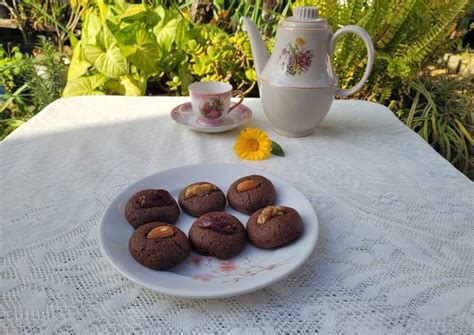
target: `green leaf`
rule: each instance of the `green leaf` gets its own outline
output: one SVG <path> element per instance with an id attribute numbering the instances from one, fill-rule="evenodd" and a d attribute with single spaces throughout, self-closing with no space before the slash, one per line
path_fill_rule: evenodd
<path id="1" fill-rule="evenodd" d="M 100 86 L 104 84 L 107 79 L 104 75 L 94 75 L 89 77 L 81 77 L 74 80 L 68 83 L 65 88 L 63 92 L 63 97 L 77 96 L 84 95 L 101 95 L 105 93 L 97 90 Z"/>
<path id="2" fill-rule="evenodd" d="M 99 55 L 94 64 L 98 71 L 112 78 L 116 78 L 127 73 L 128 69 L 126 58 L 121 54 L 120 50 L 116 44 L 112 44 L 103 54 Z"/>
<path id="3" fill-rule="evenodd" d="M 121 95 L 125 95 L 125 89 L 123 85 L 121 84 L 120 80 L 114 79 L 110 79 L 105 83 L 106 93 L 116 95 L 114 94 Z"/>
<path id="4" fill-rule="evenodd" d="M 188 23 L 184 20 L 180 20 L 177 24 L 174 42 L 176 46 L 180 49 L 181 49 L 185 46 L 187 39 L 186 32 Z"/>
<path id="5" fill-rule="evenodd" d="M 458 126 L 459 129 L 462 134 L 467 138 L 471 145 L 474 145 L 474 140 L 470 133 L 468 131 L 464 126 L 459 120 L 456 119 L 454 120 Z"/>
<path id="6" fill-rule="evenodd" d="M 272 140 L 272 144 L 271 153 L 274 155 L 283 157 L 285 156 L 284 152 L 282 148 L 277 142 L 273 141 Z"/>
<path id="7" fill-rule="evenodd" d="M 75 46 L 71 60 L 71 63 L 69 67 L 67 77 L 67 81 L 69 82 L 85 74 L 91 65 L 90 63 L 86 61 L 83 57 L 83 41 L 79 41 L 77 45 Z"/>
<path id="8" fill-rule="evenodd" d="M 132 45 L 135 43 L 137 31 L 141 29 L 141 25 L 140 22 L 136 22 L 120 29 L 114 33 L 114 37 L 115 37 L 120 47 L 122 48 L 122 45 Z"/>
<path id="9" fill-rule="evenodd" d="M 86 60 L 92 64 L 95 64 L 95 62 L 98 58 L 100 56 L 106 52 L 103 47 L 93 44 L 86 44 L 84 47 L 84 55 Z"/>
<path id="10" fill-rule="evenodd" d="M 164 21 L 166 17 L 166 12 L 165 8 L 161 5 L 154 10 L 154 11 L 159 17 L 161 22 L 165 22 Z"/>
<path id="11" fill-rule="evenodd" d="M 150 10 L 147 10 L 143 19 L 142 17 L 141 20 L 142 22 L 146 22 L 147 27 L 153 27 L 157 25 L 160 20 L 160 16 L 155 12 Z"/>
<path id="12" fill-rule="evenodd" d="M 194 80 L 194 78 L 190 72 L 190 68 L 183 66 L 181 68 L 180 66 L 178 73 L 180 77 L 181 81 L 181 91 L 186 93 L 183 94 L 188 94 L 188 87 Z"/>
<path id="13" fill-rule="evenodd" d="M 135 51 L 129 58 L 132 64 L 136 66 L 142 71 L 148 75 L 152 75 L 158 71 L 158 65 L 157 61 L 161 58 L 159 49 L 157 44 L 149 35 L 143 28 L 136 33 L 136 41 L 134 47 Z"/>
<path id="14" fill-rule="evenodd" d="M 75 32 L 71 30 L 68 32 L 68 36 L 70 40 L 71 47 L 74 49 L 78 43 L 78 40 L 74 33 Z"/>
<path id="15" fill-rule="evenodd" d="M 102 23 L 98 16 L 95 15 L 94 12 L 90 11 L 86 16 L 83 32 L 83 39 L 81 39 L 85 41 L 85 44 L 95 44 L 96 42 L 96 37 L 99 33 L 101 30 L 103 24 Z"/>
<path id="16" fill-rule="evenodd" d="M 93 64 L 99 72 L 111 78 L 117 78 L 127 73 L 128 71 L 128 65 L 125 57 L 121 53 L 120 49 L 117 45 L 116 41 L 112 34 L 105 25 L 97 37 L 97 43 L 93 45 L 91 44 L 86 44 L 84 48 L 84 54 L 87 61 Z"/>
<path id="17" fill-rule="evenodd" d="M 101 30 L 97 37 L 97 42 L 106 49 L 118 42 L 110 30 L 107 25 L 104 25 Z"/>
<path id="18" fill-rule="evenodd" d="M 123 56 L 126 57 L 126 58 L 135 54 L 137 50 L 137 48 L 132 46 L 124 45 L 119 45 L 119 47 Z"/>
<path id="19" fill-rule="evenodd" d="M 258 80 L 257 79 L 256 73 L 254 69 L 247 69 L 245 72 L 245 74 L 246 78 L 253 82 Z"/>
<path id="20" fill-rule="evenodd" d="M 121 14 L 125 13 L 125 12 L 129 5 L 125 0 L 116 0 L 114 1 L 114 5 L 113 7 L 117 14 Z"/>
<path id="21" fill-rule="evenodd" d="M 145 15 L 147 11 L 146 7 L 142 4 L 134 4 L 128 6 L 125 11 L 121 16 L 122 20 L 138 20 Z"/>
<path id="22" fill-rule="evenodd" d="M 146 80 L 142 80 L 134 78 L 131 75 L 121 76 L 120 80 L 116 80 L 114 79 L 110 80 L 106 83 L 106 87 L 114 93 L 122 95 L 131 96 L 141 96 L 145 94 L 146 88 Z"/>
<path id="23" fill-rule="evenodd" d="M 95 3 L 99 10 L 100 18 L 103 20 L 105 20 L 106 17 L 108 12 L 108 5 L 106 4 L 104 0 L 95 0 Z M 86 4 L 87 6 L 87 3 Z"/>
<path id="24" fill-rule="evenodd" d="M 160 25 L 155 26 L 154 30 L 158 44 L 163 48 L 168 51 L 171 49 L 171 45 L 177 30 L 178 23 L 178 19 L 173 19 L 168 22 L 161 28 Z"/>
<path id="25" fill-rule="evenodd" d="M 11 104 L 15 102 L 16 98 L 20 97 L 22 92 L 23 91 L 28 88 L 28 84 L 25 83 L 12 94 L 11 96 L 7 95 L 2 96 L 2 98 L 8 97 L 8 99 L 1 105 L 0 106 L 0 113 L 3 113 L 6 109 L 10 107 Z"/>
<path id="26" fill-rule="evenodd" d="M 125 89 L 125 95 L 130 96 L 141 96 L 145 94 L 146 88 L 146 80 L 139 80 L 131 76 L 123 76 L 121 79 L 121 83 Z"/>

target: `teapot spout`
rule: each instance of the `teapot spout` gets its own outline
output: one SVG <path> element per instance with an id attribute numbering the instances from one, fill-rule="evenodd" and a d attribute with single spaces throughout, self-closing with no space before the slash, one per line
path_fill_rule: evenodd
<path id="1" fill-rule="evenodd" d="M 269 58 L 269 55 L 267 51 L 263 40 L 259 32 L 257 27 L 253 21 L 247 17 L 243 16 L 243 21 L 250 40 L 251 48 L 256 70 L 257 76 L 259 78 Z"/>

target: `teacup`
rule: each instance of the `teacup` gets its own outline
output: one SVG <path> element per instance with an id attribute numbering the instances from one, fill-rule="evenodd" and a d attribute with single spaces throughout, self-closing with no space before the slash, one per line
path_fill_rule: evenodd
<path id="1" fill-rule="evenodd" d="M 225 117 L 229 112 L 241 104 L 244 99 L 244 92 L 237 90 L 233 90 L 232 85 L 222 82 L 206 81 L 204 82 L 197 82 L 190 85 L 188 87 L 190 93 L 192 108 L 194 112 L 200 116 L 197 121 L 200 125 L 213 127 L 223 125 Z M 234 95 L 239 96 L 240 100 L 231 106 L 231 99 Z"/>

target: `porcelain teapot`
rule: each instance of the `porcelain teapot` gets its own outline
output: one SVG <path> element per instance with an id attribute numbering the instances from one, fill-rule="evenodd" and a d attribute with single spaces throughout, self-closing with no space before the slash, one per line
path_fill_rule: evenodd
<path id="1" fill-rule="evenodd" d="M 340 28 L 334 35 L 327 21 L 319 16 L 317 8 L 313 7 L 304 6 L 295 8 L 293 16 L 287 18 L 278 26 L 273 53 L 269 55 L 256 25 L 247 17 L 243 17 L 244 24 L 249 35 L 258 81 L 260 96 L 264 111 L 276 132 L 282 135 L 292 137 L 308 136 L 327 114 L 336 95 L 347 96 L 357 92 L 365 83 L 372 69 L 374 53 L 372 41 L 367 32 L 360 27 L 351 25 Z M 337 78 L 331 64 L 331 56 L 334 50 L 336 40 L 342 33 L 354 33 L 361 37 L 367 49 L 368 60 L 363 77 L 355 86 L 349 89 L 339 89 Z"/>

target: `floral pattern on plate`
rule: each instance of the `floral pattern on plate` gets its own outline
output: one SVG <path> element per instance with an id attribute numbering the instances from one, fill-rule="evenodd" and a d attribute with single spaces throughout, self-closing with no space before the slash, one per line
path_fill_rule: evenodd
<path id="1" fill-rule="evenodd" d="M 245 257 L 243 261 L 239 264 L 233 260 L 218 260 L 214 258 L 197 255 L 192 255 L 190 258 L 190 263 L 193 267 L 205 270 L 205 271 L 191 276 L 192 279 L 208 282 L 212 281 L 215 279 L 224 279 L 220 282 L 238 282 L 242 279 L 254 276 L 262 272 L 269 272 L 291 261 L 293 257 L 287 258 L 279 262 L 263 266 L 264 265 L 254 264 L 249 257 Z"/>
<path id="2" fill-rule="evenodd" d="M 308 71 L 312 63 L 314 56 L 313 50 L 305 48 L 306 43 L 304 39 L 300 37 L 297 37 L 294 43 L 288 42 L 286 46 L 282 50 L 279 58 L 281 67 L 285 72 L 287 74 L 291 76 L 299 75 Z"/>

